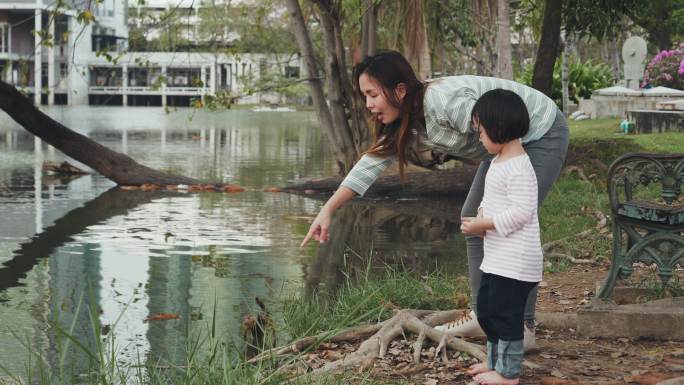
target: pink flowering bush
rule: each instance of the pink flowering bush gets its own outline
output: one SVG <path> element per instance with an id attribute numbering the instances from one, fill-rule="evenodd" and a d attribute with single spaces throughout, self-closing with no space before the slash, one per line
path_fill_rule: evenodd
<path id="1" fill-rule="evenodd" d="M 684 90 L 684 43 L 680 43 L 678 47 L 672 50 L 664 50 L 658 53 L 649 63 L 644 74 L 644 84 L 649 84 L 653 86 L 662 86 Z"/>

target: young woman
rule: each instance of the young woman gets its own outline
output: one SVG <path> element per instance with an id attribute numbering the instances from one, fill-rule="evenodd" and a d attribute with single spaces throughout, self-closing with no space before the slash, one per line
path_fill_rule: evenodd
<path id="1" fill-rule="evenodd" d="M 566 120 L 553 101 L 537 90 L 509 80 L 476 76 L 450 76 L 423 83 L 419 81 L 407 60 L 399 52 L 387 51 L 368 57 L 354 68 L 354 82 L 366 103 L 366 107 L 375 119 L 375 141 L 369 150 L 362 156 L 318 214 L 301 244 L 303 246 L 312 238 L 320 242 L 328 241 L 331 217 L 338 208 L 357 195 L 363 195 L 385 169 L 396 159 L 399 163 L 400 175 L 403 179 L 404 167 L 409 161 L 429 166 L 451 157 L 481 162 L 462 208 L 461 217 L 475 217 L 483 195 L 485 176 L 490 165 L 489 158 L 470 119 L 473 106 L 479 97 L 487 91 L 498 88 L 511 91 L 521 97 L 529 113 L 529 132 L 520 140 L 529 156 L 537 177 L 539 205 L 543 200 L 562 169 L 568 145 L 568 128 Z M 479 236 L 466 235 L 471 295 L 471 314 L 440 327 L 452 335 L 471 336 L 484 334 L 477 321 L 474 312 L 477 308 L 477 293 L 482 275 L 479 268 L 483 259 L 483 239 Z M 534 315 L 537 292 L 536 287 L 530 291 L 525 308 L 525 345 L 528 349 L 534 346 Z"/>

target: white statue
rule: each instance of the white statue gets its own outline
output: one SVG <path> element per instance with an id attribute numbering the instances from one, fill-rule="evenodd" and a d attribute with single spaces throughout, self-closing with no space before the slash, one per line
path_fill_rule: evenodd
<path id="1" fill-rule="evenodd" d="M 647 49 L 646 42 L 643 38 L 636 36 L 632 36 L 625 41 L 622 48 L 622 56 L 624 63 L 624 80 L 626 88 L 639 89 L 640 82 L 643 78 Z"/>

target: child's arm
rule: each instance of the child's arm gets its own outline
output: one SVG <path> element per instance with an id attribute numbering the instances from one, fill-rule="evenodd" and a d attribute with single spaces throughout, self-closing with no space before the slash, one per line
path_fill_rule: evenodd
<path id="1" fill-rule="evenodd" d="M 535 212 L 537 206 L 538 192 L 536 180 L 536 176 L 528 174 L 519 174 L 509 178 L 507 185 L 507 196 L 511 202 L 510 207 L 504 211 L 497 214 L 490 218 L 482 215 L 481 207 L 479 208 L 477 217 L 467 217 L 461 218 L 461 232 L 467 235 L 477 235 L 484 236 L 484 233 L 489 230 L 495 230 L 501 235 L 506 236 L 511 233 L 520 229 L 531 219 Z"/>
<path id="2" fill-rule="evenodd" d="M 484 222 L 483 209 L 483 203 L 478 208 L 476 217 L 461 217 L 461 226 L 460 228 L 463 234 L 468 235 L 476 235 L 481 237 L 485 237 L 485 233 L 489 226 L 493 226 L 494 225 L 488 222 Z"/>
<path id="3" fill-rule="evenodd" d="M 502 212 L 495 214 L 491 219 L 494 228 L 501 235 L 506 236 L 511 233 L 520 229 L 532 219 L 536 212 L 538 199 L 538 192 L 536 175 L 528 173 L 522 173 L 510 177 L 507 182 L 507 196 L 511 202 L 511 206 Z"/>
<path id="4" fill-rule="evenodd" d="M 478 213 L 478 217 L 461 217 L 461 232 L 466 235 L 473 235 L 484 236 L 486 231 L 489 230 L 494 229 L 494 224 L 491 218 L 485 218 L 479 215 Z"/>

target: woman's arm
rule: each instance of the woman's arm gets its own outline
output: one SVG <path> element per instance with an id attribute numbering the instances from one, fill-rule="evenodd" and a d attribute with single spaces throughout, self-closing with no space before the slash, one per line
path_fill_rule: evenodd
<path id="1" fill-rule="evenodd" d="M 301 248 L 306 245 L 311 238 L 313 238 L 321 243 L 325 242 L 329 239 L 329 235 L 328 231 L 333 213 L 341 206 L 354 197 L 357 194 L 352 190 L 344 186 L 340 186 L 337 190 L 325 204 L 321 209 L 311 225 L 307 234 L 300 245 Z"/>
<path id="2" fill-rule="evenodd" d="M 312 237 L 321 243 L 329 240 L 329 234 L 328 230 L 331 222 L 332 216 L 337 209 L 351 199 L 356 195 L 364 195 L 367 190 L 375 181 L 378 177 L 392 162 L 392 158 L 384 158 L 368 155 L 363 155 L 350 171 L 337 190 L 329 200 L 324 205 L 314 220 L 300 247 L 305 246 Z"/>

